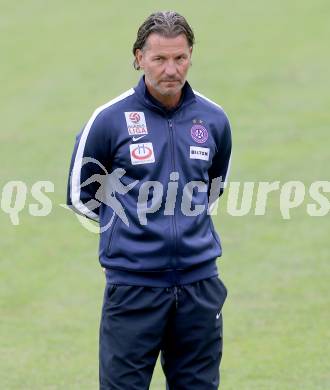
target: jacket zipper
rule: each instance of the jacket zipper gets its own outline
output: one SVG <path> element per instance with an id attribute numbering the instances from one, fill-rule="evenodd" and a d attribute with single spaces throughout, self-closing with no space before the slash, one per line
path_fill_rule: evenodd
<path id="1" fill-rule="evenodd" d="M 170 136 L 171 149 L 172 171 L 174 172 L 176 171 L 175 164 L 174 144 L 173 124 L 172 120 L 170 119 L 168 119 L 168 123 Z M 174 213 L 172 217 L 172 224 L 174 235 L 174 255 L 176 261 L 177 251 L 177 229 L 175 215 L 175 210 Z"/>

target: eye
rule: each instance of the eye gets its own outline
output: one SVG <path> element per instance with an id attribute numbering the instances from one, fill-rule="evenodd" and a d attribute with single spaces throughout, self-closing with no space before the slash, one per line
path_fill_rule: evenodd
<path id="1" fill-rule="evenodd" d="M 183 63 L 187 58 L 185 55 L 181 55 L 177 57 L 176 60 L 178 63 Z"/>

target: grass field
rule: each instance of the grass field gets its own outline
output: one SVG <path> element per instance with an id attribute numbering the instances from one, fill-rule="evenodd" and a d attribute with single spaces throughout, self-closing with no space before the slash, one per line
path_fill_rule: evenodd
<path id="1" fill-rule="evenodd" d="M 18 226 L 12 226 L 8 215 L 0 209 L 1 276 L 0 293 L 0 388 L 5 390 L 98 389 L 98 327 L 104 284 L 104 278 L 97 261 L 97 236 L 82 228 L 73 214 L 59 206 L 65 199 L 67 172 L 75 135 L 95 108 L 137 83 L 139 74 L 133 70 L 131 48 L 138 27 L 147 15 L 158 9 L 175 9 L 184 14 L 193 26 L 197 39 L 189 80 L 195 89 L 223 105 L 231 119 L 234 143 L 231 181 L 280 181 L 301 180 L 307 187 L 316 180 L 329 180 L 330 111 L 329 70 L 330 5 L 327 0 L 233 1 L 154 1 L 135 2 L 121 1 L 75 2 L 34 0 L 18 3 L 2 0 L 0 17 L 1 39 L 1 136 L 0 190 L 10 180 L 23 180 L 30 190 L 35 181 L 48 180 L 54 182 L 55 192 L 49 194 L 53 207 L 49 217 L 31 217 L 27 206 L 35 201 L 29 192 Z M 219 263 L 220 273 L 230 292 L 225 307 L 225 339 L 221 389 L 229 390 L 330 390 L 330 251 L 329 246 L 330 214 L 323 217 L 310 217 L 305 206 L 312 200 L 307 196 L 303 205 L 293 211 L 291 220 L 284 220 L 280 213 L 278 192 L 270 197 L 265 217 L 252 214 L 235 218 L 226 212 L 227 196 L 221 201 L 221 212 L 214 220 L 222 239 L 225 254 Z M 161 370 L 157 365 L 151 389 L 164 389 L 164 379 Z"/>

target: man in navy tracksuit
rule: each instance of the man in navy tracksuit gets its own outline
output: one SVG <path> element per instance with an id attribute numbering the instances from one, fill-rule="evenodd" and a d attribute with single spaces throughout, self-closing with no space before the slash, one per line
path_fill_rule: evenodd
<path id="1" fill-rule="evenodd" d="M 99 258 L 107 276 L 100 329 L 100 390 L 148 390 L 159 351 L 169 390 L 204 390 L 219 389 L 219 367 L 222 355 L 222 307 L 228 293 L 217 272 L 216 258 L 221 256 L 221 244 L 210 217 L 210 206 L 222 193 L 228 170 L 231 152 L 231 134 L 228 120 L 222 108 L 190 88 L 186 78 L 191 61 L 194 38 L 192 30 L 184 18 L 175 12 L 156 12 L 149 16 L 139 29 L 133 49 L 135 69 L 142 69 L 144 73 L 137 86 L 97 109 L 78 136 L 72 157 L 68 193 L 68 203 L 76 212 L 100 222 Z"/>

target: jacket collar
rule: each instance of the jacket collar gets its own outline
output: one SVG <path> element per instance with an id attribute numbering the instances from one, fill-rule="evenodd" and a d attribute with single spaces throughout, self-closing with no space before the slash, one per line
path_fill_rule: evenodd
<path id="1" fill-rule="evenodd" d="M 173 114 L 184 106 L 188 105 L 196 100 L 196 97 L 192 89 L 187 81 L 185 83 L 182 89 L 182 95 L 179 104 L 174 108 L 169 110 L 166 108 L 157 100 L 150 94 L 146 86 L 145 81 L 145 76 L 143 75 L 140 79 L 138 85 L 134 89 L 137 94 L 142 101 L 147 107 L 155 110 L 160 111 L 167 116 Z"/>

